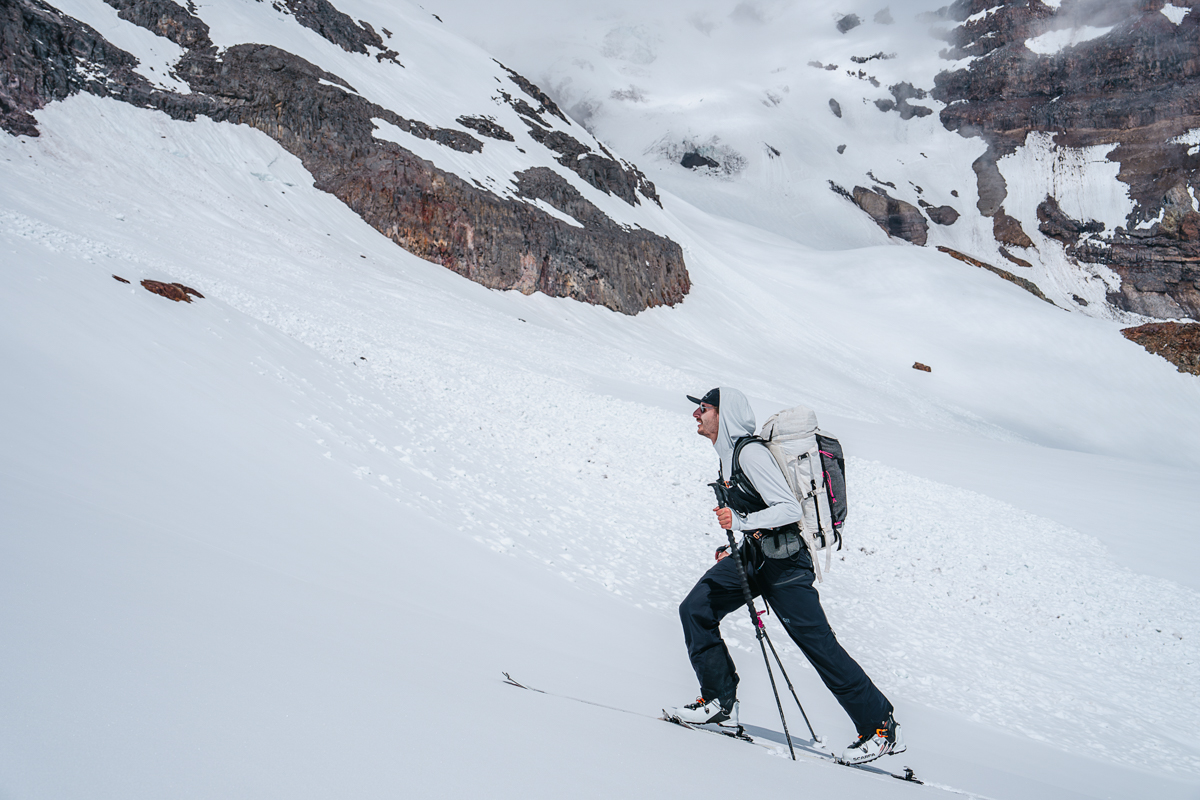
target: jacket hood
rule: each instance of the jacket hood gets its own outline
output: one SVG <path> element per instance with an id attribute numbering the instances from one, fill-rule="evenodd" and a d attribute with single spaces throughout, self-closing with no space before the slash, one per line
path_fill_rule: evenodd
<path id="1" fill-rule="evenodd" d="M 721 473 L 724 480 L 730 480 L 733 454 L 736 440 L 742 437 L 755 434 L 756 428 L 756 419 L 749 401 L 743 393 L 736 389 L 722 386 L 720 390 L 719 422 L 718 433 L 714 446 L 721 461 Z"/>

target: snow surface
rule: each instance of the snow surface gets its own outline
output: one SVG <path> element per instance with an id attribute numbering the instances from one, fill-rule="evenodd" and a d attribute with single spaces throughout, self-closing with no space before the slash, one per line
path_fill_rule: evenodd
<path id="1" fill-rule="evenodd" d="M 1181 733 L 1200 712 L 1198 689 L 1200 382 L 1121 338 L 1117 323 L 1066 312 L 932 250 L 881 244 L 821 250 L 703 209 L 668 191 L 654 222 L 683 246 L 694 285 L 684 304 L 627 317 L 571 301 L 488 290 L 404 252 L 321 191 L 293 156 L 249 127 L 171 121 L 161 114 L 82 94 L 38 112 L 41 138 L 0 137 L 0 244 L 7 287 L 0 297 L 1 402 L 7 419 L 0 459 L 0 633 L 7 646 L 0 700 L 0 797 L 315 796 L 675 796 L 803 788 L 814 797 L 964 793 L 987 798 L 1196 797 L 1200 792 L 1200 748 Z M 805 402 L 847 446 L 852 502 L 847 545 L 820 591 L 838 636 L 896 704 L 911 751 L 884 766 L 910 765 L 932 785 L 924 788 L 674 729 L 648 718 L 695 693 L 674 609 L 722 540 L 711 519 L 712 450 L 695 435 L 684 396 L 720 383 L 742 386 L 760 414 Z M 783 742 L 750 627 L 735 614 L 724 625 L 742 676 L 743 719 L 765 740 Z M 834 746 L 853 738 L 849 722 L 781 632 L 775 638 L 812 720 Z M 141 278 L 183 282 L 207 296 L 188 306 L 140 289 Z M 632 713 L 519 691 L 499 681 L 501 669 L 536 686 Z M 456 86 L 495 70 L 464 44 Z M 417 119 L 474 112 L 408 98 Z M 734 181 L 711 193 L 733 200 L 754 190 Z"/>
<path id="2" fill-rule="evenodd" d="M 1159 10 L 1173 23 L 1178 26 L 1190 11 L 1190 7 L 1182 7 L 1171 4 L 1166 4 Z"/>
<path id="3" fill-rule="evenodd" d="M 1067 28 L 1050 31 L 1035 37 L 1026 40 L 1025 45 L 1029 50 L 1040 55 L 1054 55 L 1069 46 L 1073 46 L 1103 36 L 1112 30 L 1113 26 L 1102 27 L 1086 26 L 1082 26 L 1075 28 Z"/>

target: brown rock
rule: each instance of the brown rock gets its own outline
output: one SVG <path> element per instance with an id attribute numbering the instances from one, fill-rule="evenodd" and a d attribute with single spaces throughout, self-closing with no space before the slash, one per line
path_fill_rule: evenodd
<path id="1" fill-rule="evenodd" d="M 1017 247 L 1028 248 L 1033 246 L 1033 242 L 1023 230 L 1018 220 L 1006 214 L 1002 206 L 993 217 L 993 235 L 997 242 Z"/>
<path id="2" fill-rule="evenodd" d="M 924 216 L 916 206 L 892 197 L 880 188 L 871 189 L 856 186 L 850 196 L 853 202 L 869 215 L 888 235 L 908 241 L 921 246 L 926 244 L 928 232 L 928 225 Z"/>
<path id="3" fill-rule="evenodd" d="M 129 284 L 130 282 L 128 280 L 114 274 L 111 276 L 116 280 L 125 284 Z"/>
<path id="4" fill-rule="evenodd" d="M 930 367 L 920 362 L 914 362 L 912 369 L 922 371 L 927 373 L 932 371 Z"/>
<path id="5" fill-rule="evenodd" d="M 1053 301 L 1046 297 L 1033 282 L 996 267 L 945 246 L 937 246 L 938 250 L 958 260 L 987 270 L 1014 284 L 1044 301 L 1054 305 Z"/>
<path id="6" fill-rule="evenodd" d="M 1180 221 L 1179 233 L 1181 238 L 1193 242 L 1200 241 L 1200 214 L 1195 211 L 1189 211 L 1185 213 Z"/>
<path id="7" fill-rule="evenodd" d="M 177 302 L 181 301 L 191 303 L 191 295 L 201 299 L 205 297 L 197 291 L 180 283 L 166 283 L 147 279 L 140 282 L 143 287 L 149 291 Z"/>
<path id="8" fill-rule="evenodd" d="M 1178 371 L 1200 376 L 1200 324 L 1196 323 L 1153 323 L 1124 329 L 1120 332 L 1129 340 L 1141 345 L 1148 351 L 1164 358 L 1177 367 Z"/>
<path id="9" fill-rule="evenodd" d="M 998 248 L 1001 255 L 1008 260 L 1018 266 L 1028 268 L 1032 267 L 1031 262 L 1025 260 L 1009 252 L 1005 247 L 1002 246 Z"/>

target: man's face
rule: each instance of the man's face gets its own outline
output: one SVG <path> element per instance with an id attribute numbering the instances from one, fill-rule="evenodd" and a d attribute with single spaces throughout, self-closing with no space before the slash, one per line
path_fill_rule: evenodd
<path id="1" fill-rule="evenodd" d="M 706 403 L 701 403 L 692 414 L 698 425 L 697 430 L 698 435 L 708 438 L 715 443 L 719 428 L 719 413 L 717 408 Z"/>

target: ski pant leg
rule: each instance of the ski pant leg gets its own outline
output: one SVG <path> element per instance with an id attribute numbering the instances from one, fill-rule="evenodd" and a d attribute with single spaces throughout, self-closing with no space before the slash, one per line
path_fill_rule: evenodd
<path id="1" fill-rule="evenodd" d="M 817 671 L 823 682 L 850 717 L 860 734 L 871 731 L 893 711 L 891 703 L 873 683 L 862 668 L 842 647 L 828 623 L 815 588 L 813 570 L 805 567 L 802 559 L 768 560 L 759 577 L 767 601 L 787 632 Z"/>
<path id="2" fill-rule="evenodd" d="M 720 634 L 719 622 L 731 612 L 745 605 L 740 579 L 734 559 L 737 555 L 724 558 L 706 572 L 680 605 L 679 611 L 689 656 L 700 685 L 701 696 L 706 700 L 719 699 L 724 706 L 735 698 L 739 680 L 734 663 Z"/>

